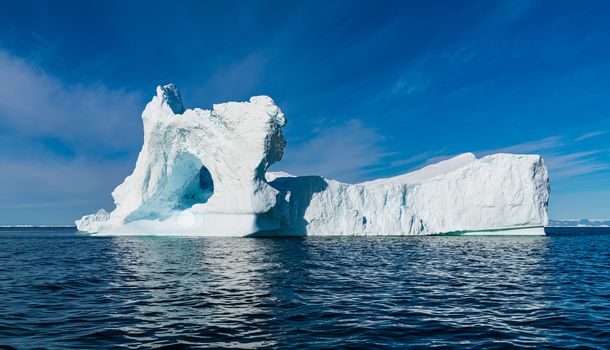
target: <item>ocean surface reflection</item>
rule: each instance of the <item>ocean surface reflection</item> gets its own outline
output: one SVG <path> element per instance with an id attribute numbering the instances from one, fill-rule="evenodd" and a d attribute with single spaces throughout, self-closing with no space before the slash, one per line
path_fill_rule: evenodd
<path id="1" fill-rule="evenodd" d="M 65 230 L 0 231 L 0 344 L 21 348 L 200 348 L 386 348 L 423 347 L 500 348 L 508 346 L 608 348 L 610 316 L 610 236 L 526 237 L 405 237 L 245 239 L 153 237 L 88 237 Z"/>

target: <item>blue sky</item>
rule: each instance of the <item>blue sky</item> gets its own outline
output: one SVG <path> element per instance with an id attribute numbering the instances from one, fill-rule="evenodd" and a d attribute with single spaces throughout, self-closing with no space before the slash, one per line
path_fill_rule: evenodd
<path id="1" fill-rule="evenodd" d="M 146 1 L 87 2 L 65 1 L 5 1 L 0 4 L 0 224 L 66 224 L 101 207 L 112 209 L 111 191 L 132 170 L 142 139 L 140 113 L 158 84 L 175 83 L 181 91 L 187 107 L 210 107 L 212 103 L 246 99 L 253 95 L 272 95 L 290 120 L 284 131 L 289 145 L 283 161 L 272 168 L 300 174 L 319 174 L 351 182 L 398 174 L 469 150 L 480 156 L 493 152 L 542 153 L 550 169 L 552 190 L 550 209 L 551 218 L 610 218 L 610 2 L 592 1 L 369 1 L 217 1 Z"/>

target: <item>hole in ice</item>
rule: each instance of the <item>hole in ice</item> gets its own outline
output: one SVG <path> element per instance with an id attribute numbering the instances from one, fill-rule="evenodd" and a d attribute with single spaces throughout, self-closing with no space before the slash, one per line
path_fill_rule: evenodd
<path id="1" fill-rule="evenodd" d="M 205 166 L 201 166 L 199 171 L 187 186 L 185 192 L 183 196 L 185 202 L 200 203 L 205 203 L 212 196 L 214 189 L 212 177 L 209 171 Z"/>
<path id="2" fill-rule="evenodd" d="M 127 222 L 144 219 L 164 219 L 176 211 L 181 211 L 190 208 L 196 204 L 206 203 L 214 192 L 214 185 L 212 175 L 197 157 L 189 153 L 184 153 L 177 156 L 170 171 L 166 174 L 167 178 L 158 181 L 158 186 L 155 193 L 151 196 L 136 210 L 128 216 L 125 220 Z"/>
<path id="3" fill-rule="evenodd" d="M 187 154 L 180 158 L 176 163 L 170 179 L 170 188 L 174 188 L 170 192 L 176 196 L 174 210 L 183 210 L 192 207 L 193 205 L 207 202 L 214 193 L 214 182 L 209 170 L 201 163 L 201 161 L 191 154 Z"/>
<path id="4" fill-rule="evenodd" d="M 174 209 L 183 210 L 191 207 L 196 204 L 207 202 L 214 192 L 214 186 L 212 176 L 208 169 L 198 161 L 189 164 L 183 169 L 186 173 L 186 181 L 184 187 L 180 190 L 177 191 L 178 196 L 176 206 Z"/>

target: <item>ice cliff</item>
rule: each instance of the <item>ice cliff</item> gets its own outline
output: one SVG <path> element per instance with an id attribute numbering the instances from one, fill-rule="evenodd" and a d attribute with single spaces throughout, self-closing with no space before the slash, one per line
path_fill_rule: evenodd
<path id="1" fill-rule="evenodd" d="M 144 143 L 133 172 L 112 194 L 117 207 L 110 213 L 102 210 L 75 221 L 79 230 L 92 233 L 111 234 L 213 235 L 218 236 L 271 235 L 406 235 L 452 233 L 461 234 L 543 234 L 543 226 L 547 224 L 547 209 L 549 186 L 547 170 L 540 155 L 495 154 L 478 159 L 472 154 L 467 153 L 404 175 L 356 184 L 348 184 L 317 176 L 296 177 L 285 173 L 267 172 L 268 167 L 281 159 L 286 143 L 281 131 L 286 122 L 284 115 L 271 98 L 264 96 L 253 97 L 247 102 L 232 102 L 214 105 L 212 110 L 184 109 L 179 91 L 172 85 L 157 88 L 157 94 L 147 105 L 142 115 L 144 126 Z"/>

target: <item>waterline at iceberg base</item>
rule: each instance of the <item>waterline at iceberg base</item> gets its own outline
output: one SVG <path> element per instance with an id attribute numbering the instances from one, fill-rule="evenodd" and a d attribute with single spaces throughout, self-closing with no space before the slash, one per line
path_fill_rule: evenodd
<path id="1" fill-rule="evenodd" d="M 549 178 L 545 164 L 539 155 L 494 154 L 478 159 L 470 152 L 403 175 L 356 184 L 348 184 L 318 176 L 294 176 L 281 172 L 266 172 L 270 165 L 281 160 L 286 144 L 281 128 L 287 123 L 284 115 L 271 98 L 266 96 L 253 97 L 247 102 L 231 102 L 213 105 L 212 110 L 184 109 L 179 91 L 172 85 L 157 88 L 157 94 L 147 105 L 142 115 L 144 126 L 144 142 L 133 172 L 112 193 L 116 207 L 110 214 L 103 209 L 76 221 L 78 230 L 95 234 L 239 236 L 372 235 L 492 234 L 543 235 L 548 219 Z"/>

